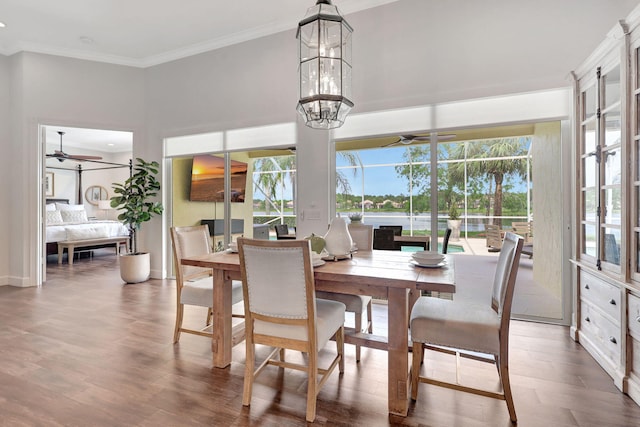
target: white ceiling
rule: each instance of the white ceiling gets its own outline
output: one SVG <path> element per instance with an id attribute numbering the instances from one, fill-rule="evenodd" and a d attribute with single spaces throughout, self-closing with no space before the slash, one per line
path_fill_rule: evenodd
<path id="1" fill-rule="evenodd" d="M 297 27 L 298 22 L 304 17 L 307 9 L 315 4 L 315 0 L 189 0 L 181 1 L 159 0 L 2 0 L 0 7 L 0 21 L 7 26 L 0 28 L 0 54 L 9 55 L 22 51 L 37 52 L 139 67 L 146 67 L 204 52 Z M 334 0 L 335 4 L 344 15 L 398 0 Z"/>
<path id="2" fill-rule="evenodd" d="M 298 23 L 305 15 L 308 8 L 314 6 L 316 0 L 192 0 L 180 1 L 158 0 L 2 0 L 0 6 L 0 34 L 0 54 L 10 55 L 23 51 L 35 52 L 138 67 L 147 67 L 227 46 L 278 32 L 296 28 Z M 117 153 L 132 150 L 132 133 L 61 127 L 47 127 L 47 143 L 60 144 L 59 129 L 67 133 L 63 136 L 63 151 L 73 154 L 81 154 L 87 150 Z M 398 0 L 332 0 L 343 15 L 393 2 Z"/>
<path id="3" fill-rule="evenodd" d="M 55 150 L 60 150 L 60 136 L 57 131 L 66 132 L 62 137 L 62 151 L 68 154 L 92 154 L 86 150 L 99 152 L 114 153 L 131 152 L 133 144 L 132 140 L 133 134 L 129 132 L 104 130 L 77 128 L 57 126 L 46 126 L 46 141 L 49 146 L 47 150 L 47 154 L 53 154 L 51 144 L 55 144 Z"/>

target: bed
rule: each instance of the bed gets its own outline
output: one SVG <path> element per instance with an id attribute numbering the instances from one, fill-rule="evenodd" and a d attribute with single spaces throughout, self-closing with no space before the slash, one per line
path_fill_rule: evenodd
<path id="1" fill-rule="evenodd" d="M 68 199 L 46 199 L 46 240 L 47 255 L 58 254 L 58 242 L 82 241 L 81 250 L 88 250 L 114 246 L 112 242 L 104 243 L 112 238 L 119 237 L 128 238 L 129 234 L 128 228 L 118 221 L 110 220 L 88 220 L 83 205 L 70 205 Z"/>

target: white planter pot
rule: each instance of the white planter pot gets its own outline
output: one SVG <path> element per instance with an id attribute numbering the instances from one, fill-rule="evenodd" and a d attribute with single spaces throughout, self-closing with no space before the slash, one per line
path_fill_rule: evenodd
<path id="1" fill-rule="evenodd" d="M 448 226 L 452 231 L 451 233 L 450 240 L 455 241 L 459 241 L 460 235 L 460 230 L 461 220 L 447 220 Z"/>
<path id="2" fill-rule="evenodd" d="M 120 277 L 127 283 L 137 283 L 145 281 L 150 277 L 150 253 L 142 253 L 137 255 L 129 254 L 124 254 L 120 256 Z"/>

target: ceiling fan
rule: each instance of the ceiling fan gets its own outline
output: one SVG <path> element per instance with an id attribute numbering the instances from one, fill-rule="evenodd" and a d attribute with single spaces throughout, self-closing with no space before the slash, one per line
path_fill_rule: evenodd
<path id="1" fill-rule="evenodd" d="M 47 154 L 47 157 L 57 158 L 61 163 L 65 160 L 85 161 L 88 160 L 100 160 L 103 158 L 99 156 L 85 155 L 76 155 L 65 153 L 62 148 L 62 138 L 65 132 L 61 131 L 56 132 L 60 135 L 60 149 L 54 151 L 54 154 Z"/>
<path id="2" fill-rule="evenodd" d="M 399 135 L 397 140 L 386 145 L 383 147 L 387 147 L 399 144 L 405 145 L 409 145 L 415 141 L 430 141 L 432 136 L 427 135 L 423 136 L 407 134 L 408 135 Z M 449 140 L 455 138 L 456 134 L 437 134 L 437 141 L 444 141 Z"/>

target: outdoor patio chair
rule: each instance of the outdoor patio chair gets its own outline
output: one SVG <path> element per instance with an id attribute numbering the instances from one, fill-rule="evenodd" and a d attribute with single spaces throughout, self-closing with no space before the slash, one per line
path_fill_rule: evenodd
<path id="1" fill-rule="evenodd" d="M 275 225 L 275 228 L 277 240 L 294 239 L 297 237 L 293 234 L 290 234 L 290 232 L 289 228 L 287 224 L 278 224 L 280 225 Z"/>

